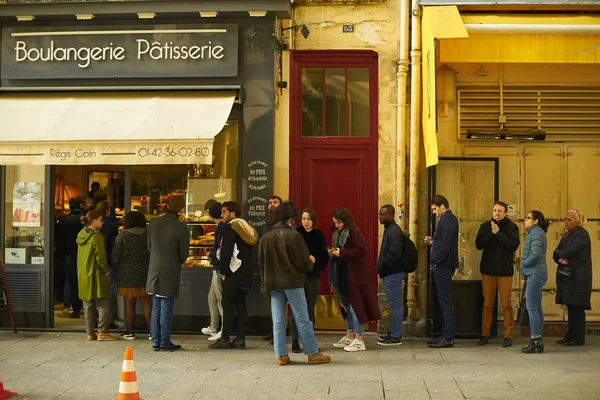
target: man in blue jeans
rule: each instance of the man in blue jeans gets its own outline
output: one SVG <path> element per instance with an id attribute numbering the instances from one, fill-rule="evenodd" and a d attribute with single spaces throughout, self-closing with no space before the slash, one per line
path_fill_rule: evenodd
<path id="1" fill-rule="evenodd" d="M 432 212 L 438 219 L 438 223 L 433 238 L 428 236 L 424 238 L 425 242 L 432 247 L 430 258 L 439 304 L 442 311 L 442 336 L 438 339 L 428 341 L 427 346 L 434 348 L 454 347 L 454 308 L 452 296 L 452 278 L 458 265 L 458 240 L 459 226 L 458 221 L 449 208 L 449 202 L 444 196 L 436 195 L 431 199 L 430 204 Z"/>
<path id="2" fill-rule="evenodd" d="M 392 324 L 391 331 L 386 335 L 380 337 L 377 344 L 384 346 L 396 346 L 402 344 L 402 330 L 403 316 L 402 293 L 402 284 L 405 274 L 401 262 L 404 234 L 401 228 L 394 222 L 395 209 L 392 205 L 386 204 L 379 211 L 379 220 L 380 224 L 384 225 L 384 232 L 379 255 L 377 262 L 377 272 L 383 281 L 387 299 L 392 312 Z"/>
<path id="3" fill-rule="evenodd" d="M 263 235 L 259 242 L 258 253 L 258 259 L 261 275 L 261 290 L 271 296 L 271 308 L 273 325 L 274 348 L 280 367 L 289 364 L 290 360 L 286 343 L 286 312 L 288 302 L 292 310 L 300 339 L 303 345 L 304 352 L 308 357 L 308 364 L 322 364 L 330 362 L 330 357 L 321 353 L 314 335 L 313 325 L 309 318 L 304 288 L 305 284 L 306 273 L 312 270 L 313 266 L 307 246 L 301 235 L 291 226 L 298 215 L 298 211 L 292 202 L 284 202 L 274 211 L 274 219 L 275 223 L 271 229 Z"/>

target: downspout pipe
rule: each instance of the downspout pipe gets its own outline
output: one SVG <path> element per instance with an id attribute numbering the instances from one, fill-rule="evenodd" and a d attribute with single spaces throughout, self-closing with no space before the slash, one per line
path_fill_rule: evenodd
<path id="1" fill-rule="evenodd" d="M 421 20 L 422 10 L 418 0 L 412 0 L 411 39 L 411 81 L 410 114 L 410 161 L 409 194 L 409 231 L 410 237 L 414 241 L 418 239 L 419 189 L 419 178 L 421 131 L 421 83 L 422 79 L 421 75 L 422 71 L 421 32 Z M 407 299 L 408 313 L 409 318 L 415 321 L 419 320 L 421 316 L 421 312 L 419 308 L 418 293 L 418 273 L 423 268 L 418 268 L 415 272 L 409 274 Z"/>
<path id="2" fill-rule="evenodd" d="M 397 188 L 396 195 L 396 203 L 398 207 L 398 211 L 402 217 L 398 222 L 403 231 L 406 232 L 406 216 L 405 212 L 407 208 L 406 199 L 406 159 L 408 115 L 407 92 L 407 79 L 409 68 L 409 20 L 410 0 L 401 0 L 400 5 L 399 58 L 397 74 L 397 157 L 396 164 L 397 168 L 396 175 Z"/>

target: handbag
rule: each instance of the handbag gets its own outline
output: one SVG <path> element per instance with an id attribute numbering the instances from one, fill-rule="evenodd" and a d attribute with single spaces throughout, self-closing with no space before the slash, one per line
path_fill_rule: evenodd
<path id="1" fill-rule="evenodd" d="M 529 324 L 529 315 L 526 306 L 526 300 L 525 293 L 526 285 L 525 283 L 521 296 L 520 303 L 518 307 L 517 314 L 517 327 L 519 328 L 523 328 L 528 326 Z"/>
<path id="2" fill-rule="evenodd" d="M 559 264 L 557 269 L 557 273 L 565 276 L 570 277 L 573 273 L 575 269 L 574 267 L 568 264 Z"/>

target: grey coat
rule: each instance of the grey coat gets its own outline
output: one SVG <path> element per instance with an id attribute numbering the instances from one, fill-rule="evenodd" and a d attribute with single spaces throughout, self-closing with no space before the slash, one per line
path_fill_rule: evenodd
<path id="1" fill-rule="evenodd" d="M 167 212 L 166 214 L 151 221 L 148 230 L 148 248 L 150 252 L 150 261 L 146 289 L 149 294 L 153 294 L 176 299 L 179 295 L 181 271 L 182 266 L 187 258 L 189 253 L 189 232 L 186 224 L 179 221 L 175 213 Z"/>

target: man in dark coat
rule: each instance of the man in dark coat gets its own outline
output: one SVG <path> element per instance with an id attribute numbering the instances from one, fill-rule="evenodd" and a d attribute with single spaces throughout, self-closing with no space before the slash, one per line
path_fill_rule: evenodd
<path id="1" fill-rule="evenodd" d="M 105 247 L 109 269 L 110 283 L 109 291 L 110 293 L 110 304 L 109 329 L 117 329 L 118 327 L 114 322 L 117 311 L 117 280 L 115 271 L 112 264 L 112 252 L 115 241 L 118 235 L 118 228 L 116 219 L 110 217 L 110 205 L 108 201 L 104 200 L 97 203 L 94 210 L 102 212 L 103 216 L 102 217 L 103 224 L 100 230 L 104 237 L 105 241 Z"/>
<path id="2" fill-rule="evenodd" d="M 565 218 L 565 225 L 566 231 L 553 254 L 554 261 L 558 264 L 556 282 L 557 280 L 556 303 L 566 305 L 568 310 L 568 331 L 564 338 L 556 342 L 568 346 L 580 346 L 585 344 L 586 328 L 585 310 L 591 310 L 592 272 L 591 242 L 589 233 L 582 226 L 587 222 L 585 217 L 578 209 L 569 209 Z"/>
<path id="3" fill-rule="evenodd" d="M 232 348 L 245 349 L 245 338 L 247 326 L 247 316 L 246 299 L 252 278 L 254 261 L 253 247 L 258 241 L 258 232 L 241 217 L 242 209 L 237 203 L 230 201 L 223 203 L 222 212 L 222 219 L 226 226 L 223 230 L 218 252 L 220 274 L 223 281 L 222 301 L 223 313 L 223 325 L 221 338 L 208 347 L 212 349 L 227 349 Z M 236 340 L 229 342 L 233 326 L 233 310 L 235 305 L 238 316 L 238 328 Z"/>
<path id="4" fill-rule="evenodd" d="M 310 254 L 302 236 L 291 225 L 299 213 L 292 202 L 284 202 L 276 209 L 274 214 L 275 222 L 271 230 L 264 234 L 259 244 L 258 256 L 261 273 L 261 292 L 270 294 L 274 336 L 274 344 L 275 354 L 278 358 L 278 364 L 282 366 L 288 364 L 290 360 L 286 343 L 286 331 L 285 322 L 289 302 L 299 334 L 309 364 L 321 364 L 330 362 L 330 357 L 320 353 L 317 341 L 314 335 L 313 325 L 309 318 L 307 304 L 304 289 L 306 277 L 306 273 L 312 270 L 314 261 L 310 260 Z"/>
<path id="5" fill-rule="evenodd" d="M 392 205 L 388 204 L 381 207 L 379 211 L 379 221 L 384 227 L 384 232 L 379 255 L 377 262 L 377 272 L 383 281 L 387 299 L 392 315 L 392 324 L 391 331 L 386 335 L 381 337 L 377 343 L 378 345 L 389 346 L 402 345 L 403 302 L 402 295 L 402 282 L 406 275 L 401 263 L 401 258 L 403 249 L 404 235 L 401 228 L 394 222 L 395 209 Z"/>
<path id="6" fill-rule="evenodd" d="M 492 219 L 481 224 L 476 240 L 476 248 L 483 251 L 480 266 L 482 277 L 482 289 L 484 300 L 482 315 L 482 333 L 478 344 L 481 346 L 487 344 L 491 329 L 493 310 L 497 296 L 495 292 L 499 292 L 504 314 L 504 334 L 503 347 L 511 347 L 514 324 L 513 308 L 511 303 L 512 285 L 512 277 L 514 273 L 513 262 L 514 255 L 520 243 L 519 231 L 518 226 L 507 217 L 508 205 L 501 201 L 494 202 Z"/>
<path id="7" fill-rule="evenodd" d="M 70 316 L 72 318 L 79 318 L 81 309 L 84 303 L 79 299 L 78 288 L 77 258 L 78 252 L 78 246 L 76 240 L 79 233 L 83 228 L 81 217 L 85 215 L 88 203 L 83 195 L 69 199 L 70 215 L 64 220 L 64 228 L 66 239 L 65 253 L 66 273 L 66 285 L 68 286 L 69 300 L 72 306 L 73 312 Z"/>
<path id="8" fill-rule="evenodd" d="M 185 199 L 180 196 L 174 196 L 169 199 L 167 212 L 162 216 L 151 221 L 148 230 L 148 246 L 150 253 L 150 261 L 146 289 L 147 293 L 153 296 L 153 305 L 151 321 L 151 330 L 152 344 L 155 351 L 171 351 L 180 349 L 181 345 L 173 344 L 171 340 L 171 330 L 173 314 L 174 299 L 179 297 L 181 269 L 189 254 L 189 233 L 186 224 L 179 221 L 178 217 L 185 206 Z"/>
<path id="9" fill-rule="evenodd" d="M 443 318 L 442 329 L 442 335 L 438 340 L 434 339 L 427 342 L 428 347 L 439 348 L 453 347 L 454 329 L 455 325 L 452 292 L 452 278 L 458 265 L 458 241 L 459 225 L 457 219 L 449 208 L 449 202 L 444 196 L 435 195 L 430 202 L 432 213 L 439 219 L 433 238 L 428 236 L 424 238 L 425 242 L 432 246 L 430 257 L 437 295 Z"/>

